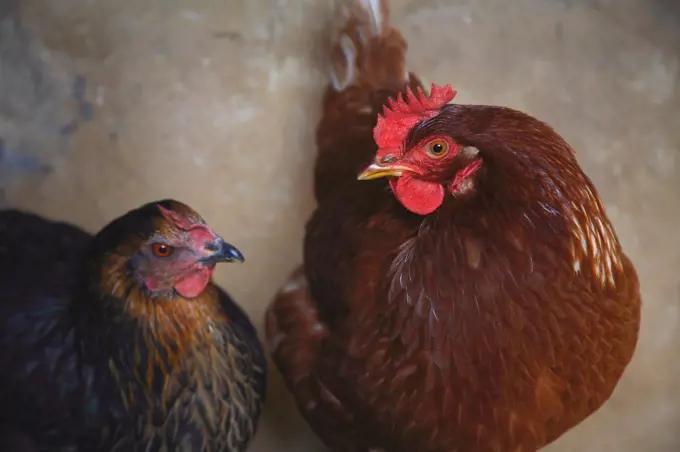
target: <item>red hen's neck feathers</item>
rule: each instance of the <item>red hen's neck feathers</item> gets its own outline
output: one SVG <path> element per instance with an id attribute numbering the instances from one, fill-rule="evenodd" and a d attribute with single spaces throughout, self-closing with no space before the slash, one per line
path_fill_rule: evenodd
<path id="1" fill-rule="evenodd" d="M 624 261 L 619 243 L 593 185 L 580 167 L 570 146 L 549 126 L 521 112 L 501 107 L 471 106 L 452 104 L 442 108 L 438 115 L 422 122 L 418 127 L 433 135 L 445 133 L 463 146 L 474 146 L 479 150 L 484 170 L 476 174 L 474 194 L 461 198 L 448 195 L 438 210 L 424 217 L 409 240 L 400 244 L 400 251 L 392 265 L 393 283 L 386 301 L 400 300 L 395 307 L 409 313 L 404 320 L 409 322 L 423 320 L 431 327 L 445 328 L 446 323 L 437 322 L 453 314 L 453 305 L 435 305 L 442 293 L 458 293 L 470 284 L 469 293 L 488 294 L 488 303 L 495 303 L 494 291 L 505 290 L 513 284 L 512 275 L 540 274 L 539 266 L 554 272 L 555 266 L 563 266 L 560 271 L 573 276 L 586 272 L 594 285 L 591 290 L 616 291 L 617 274 L 624 272 Z M 412 331 L 403 325 L 394 324 L 398 331 Z M 477 311 L 485 307 L 475 306 L 457 308 Z M 409 214 L 404 227 L 413 228 Z M 396 217 L 406 217 L 404 212 L 395 212 Z M 487 271 L 480 277 L 482 267 Z M 423 262 L 437 262 L 429 266 Z"/>

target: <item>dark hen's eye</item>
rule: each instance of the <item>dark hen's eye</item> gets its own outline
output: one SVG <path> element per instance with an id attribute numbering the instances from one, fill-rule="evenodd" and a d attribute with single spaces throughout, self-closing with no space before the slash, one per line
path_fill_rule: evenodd
<path id="1" fill-rule="evenodd" d="M 438 158 L 442 157 L 447 154 L 449 149 L 449 145 L 446 141 L 442 140 L 436 140 L 429 143 L 427 147 L 427 152 L 431 157 Z"/>
<path id="2" fill-rule="evenodd" d="M 173 251 L 172 247 L 164 243 L 153 243 L 152 248 L 153 253 L 156 257 L 160 257 L 162 258 L 167 257 L 171 255 Z"/>

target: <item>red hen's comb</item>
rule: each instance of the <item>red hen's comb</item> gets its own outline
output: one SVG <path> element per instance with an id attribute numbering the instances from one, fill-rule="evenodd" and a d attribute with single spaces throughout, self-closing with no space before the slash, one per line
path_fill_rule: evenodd
<path id="1" fill-rule="evenodd" d="M 442 86 L 432 83 L 429 97 L 425 95 L 419 86 L 415 95 L 409 86 L 406 91 L 406 100 L 400 92 L 396 101 L 390 98 L 384 107 L 382 115 L 378 115 L 378 120 L 374 130 L 374 139 L 379 148 L 399 146 L 410 129 L 416 124 L 437 114 L 437 111 L 450 102 L 457 93 L 449 84 Z"/>
<path id="2" fill-rule="evenodd" d="M 429 97 L 426 97 L 421 88 L 417 87 L 417 97 L 413 92 L 411 88 L 407 86 L 406 93 L 406 100 L 403 99 L 402 93 L 399 93 L 396 101 L 390 98 L 387 106 L 384 106 L 384 117 L 387 121 L 393 114 L 421 114 L 431 110 L 439 109 L 450 102 L 455 96 L 457 92 L 453 90 L 450 84 L 442 86 L 432 83 Z"/>

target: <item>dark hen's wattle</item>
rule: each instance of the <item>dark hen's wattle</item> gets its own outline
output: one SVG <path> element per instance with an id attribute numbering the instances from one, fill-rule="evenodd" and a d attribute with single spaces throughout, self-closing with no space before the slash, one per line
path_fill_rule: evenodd
<path id="1" fill-rule="evenodd" d="M 0 211 L 0 420 L 4 432 L 18 432 L 31 438 L 43 451 L 229 451 L 243 451 L 254 434 L 265 397 L 266 363 L 257 335 L 247 316 L 224 291 L 210 283 L 199 298 L 184 301 L 178 294 L 151 295 L 128 269 L 118 287 L 126 287 L 121 298 L 103 288 L 95 275 L 108 279 L 107 269 L 129 248 L 134 249 L 148 235 L 164 229 L 157 205 L 189 211 L 184 205 L 169 200 L 144 206 L 123 216 L 123 227 L 118 235 L 109 226 L 105 243 L 100 239 L 95 247 L 108 251 L 99 257 L 93 256 L 93 236 L 76 227 L 16 210 Z M 200 319 L 194 312 L 202 312 Z"/>

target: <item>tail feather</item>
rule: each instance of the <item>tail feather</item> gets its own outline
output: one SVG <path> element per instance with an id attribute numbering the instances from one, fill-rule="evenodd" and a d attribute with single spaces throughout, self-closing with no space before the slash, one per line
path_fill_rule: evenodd
<path id="1" fill-rule="evenodd" d="M 289 277 L 286 283 L 279 290 L 265 312 L 265 335 L 270 353 L 287 386 L 296 395 L 297 403 L 303 412 L 316 406 L 316 397 L 312 389 L 313 369 L 316 364 L 320 343 L 328 334 L 327 328 L 318 317 L 315 304 L 308 291 L 308 284 L 303 266 L 299 266 Z"/>
<path id="2" fill-rule="evenodd" d="M 338 17 L 345 23 L 340 25 L 331 50 L 331 58 L 329 72 L 332 88 L 336 91 L 343 91 L 352 86 L 367 89 L 400 91 L 409 81 L 409 75 L 405 68 L 405 55 L 407 48 L 406 42 L 400 32 L 391 26 L 390 12 L 387 0 L 347 0 L 339 6 Z"/>
<path id="3" fill-rule="evenodd" d="M 317 371 L 325 366 L 327 373 L 328 363 L 319 363 L 320 358 L 325 357 L 324 343 L 330 334 L 328 325 L 319 318 L 316 301 L 312 299 L 309 289 L 304 267 L 300 266 L 290 276 L 274 297 L 265 314 L 265 329 L 268 346 L 273 360 L 281 374 L 288 389 L 294 396 L 296 404 L 301 414 L 329 448 L 346 451 L 367 450 L 363 447 L 357 447 L 357 436 L 351 413 L 336 395 L 318 376 Z"/>
<path id="4" fill-rule="evenodd" d="M 388 0 L 339 0 L 336 15 L 338 22 L 330 51 L 329 74 L 330 83 L 325 93 L 322 118 L 317 130 L 318 152 L 315 171 L 315 193 L 318 201 L 330 194 L 344 191 L 348 184 L 356 183 L 356 175 L 375 157 L 376 146 L 373 140 L 373 130 L 379 114 L 389 98 L 394 98 L 408 86 L 414 89 L 422 86 L 417 77 L 406 70 L 406 41 L 398 30 L 391 24 Z"/>
<path id="5" fill-rule="evenodd" d="M 265 314 L 265 333 L 270 352 L 280 368 L 285 368 L 284 376 L 295 377 L 288 383 L 292 385 L 308 377 L 316 359 L 316 345 L 327 333 L 325 325 L 319 320 L 314 303 L 311 299 L 308 289 L 308 284 L 303 266 L 299 266 L 289 277 L 287 281 L 279 290 L 274 297 Z"/>

